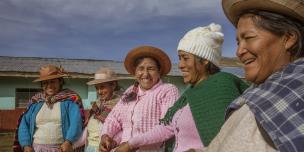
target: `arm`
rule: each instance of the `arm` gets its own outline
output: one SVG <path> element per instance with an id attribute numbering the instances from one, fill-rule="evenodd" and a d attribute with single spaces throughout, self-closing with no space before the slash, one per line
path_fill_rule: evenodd
<path id="1" fill-rule="evenodd" d="M 67 101 L 65 102 L 70 102 L 68 108 L 69 106 L 68 110 L 69 124 L 70 124 L 68 129 L 67 132 L 65 139 L 66 140 L 70 142 L 75 142 L 80 136 L 82 132 L 82 117 L 81 119 L 80 109 L 78 105 L 72 101 Z"/>
<path id="2" fill-rule="evenodd" d="M 133 148 L 135 148 L 147 145 L 159 143 L 165 141 L 170 138 L 174 136 L 174 128 L 171 122 L 171 124 L 164 126 L 166 125 L 159 125 L 155 126 L 152 130 L 150 130 L 147 132 L 130 139 L 128 143 Z M 174 104 L 174 102 L 178 99 L 179 95 L 178 89 L 174 86 L 172 85 L 168 85 L 162 92 L 160 95 L 160 102 L 161 114 L 161 118 L 164 117 L 164 116 L 169 108 L 170 107 Z"/>
<path id="3" fill-rule="evenodd" d="M 130 139 L 128 142 L 129 145 L 132 149 L 147 145 L 154 144 L 166 141 L 167 140 L 174 136 L 174 130 L 171 122 L 171 124 L 166 126 L 162 125 L 158 125 L 156 126 L 151 130 L 147 132 L 136 136 Z"/>
<path id="4" fill-rule="evenodd" d="M 105 121 L 105 122 L 102 127 L 101 131 L 100 136 L 107 135 L 112 138 L 116 135 L 122 130 L 122 126 L 120 122 L 120 116 L 125 109 L 124 109 L 122 101 L 118 101 L 120 102 L 114 106 L 114 107 L 108 115 Z"/>
<path id="5" fill-rule="evenodd" d="M 120 116 L 124 109 L 122 101 L 120 100 L 114 107 L 108 115 L 102 127 L 101 126 L 100 138 L 101 136 L 100 144 L 99 146 L 101 151 L 109 151 L 115 147 L 116 147 L 117 143 L 119 143 L 120 142 L 122 126 L 120 122 Z"/>
<path id="6" fill-rule="evenodd" d="M 27 146 L 31 147 L 32 144 L 30 130 L 30 117 L 32 113 L 33 109 L 33 108 L 30 104 L 29 110 L 19 117 L 22 117 L 20 123 L 18 130 L 18 139 L 21 146 L 21 147 L 25 148 L 23 147 Z"/>
<path id="7" fill-rule="evenodd" d="M 165 115 L 168 109 L 178 100 L 179 96 L 179 92 L 177 88 L 173 85 L 169 85 L 169 86 L 166 90 L 162 91 L 162 93 L 160 99 L 161 116 L 162 119 Z"/>

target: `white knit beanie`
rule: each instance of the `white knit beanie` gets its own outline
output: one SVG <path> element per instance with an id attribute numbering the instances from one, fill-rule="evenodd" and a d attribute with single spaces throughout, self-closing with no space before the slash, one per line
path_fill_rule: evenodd
<path id="1" fill-rule="evenodd" d="M 177 50 L 181 50 L 195 55 L 208 60 L 214 64 L 219 67 L 219 63 L 221 58 L 221 49 L 224 39 L 224 35 L 221 31 L 221 25 L 212 23 L 210 25 L 203 27 L 198 27 L 191 30 L 184 35 L 184 36 L 180 41 Z"/>

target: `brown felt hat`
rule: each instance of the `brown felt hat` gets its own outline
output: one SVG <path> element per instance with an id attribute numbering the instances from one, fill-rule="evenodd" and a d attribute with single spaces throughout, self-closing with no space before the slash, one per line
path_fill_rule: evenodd
<path id="1" fill-rule="evenodd" d="M 158 61 L 160 65 L 160 75 L 163 76 L 169 73 L 171 69 L 171 62 L 168 56 L 165 52 L 158 48 L 150 46 L 140 46 L 135 48 L 130 51 L 129 52 L 125 58 L 124 63 L 124 65 L 127 71 L 132 75 L 136 74 L 135 73 L 135 63 L 136 59 L 143 57 L 151 57 Z"/>
<path id="2" fill-rule="evenodd" d="M 52 79 L 64 77 L 69 75 L 64 71 L 65 70 L 61 67 L 58 67 L 54 65 L 45 65 L 40 68 L 40 74 L 39 78 L 36 79 L 32 82 L 39 82 Z"/>
<path id="3" fill-rule="evenodd" d="M 246 10 L 254 9 L 268 11 L 280 14 L 289 17 L 299 20 L 303 25 L 304 23 L 304 0 L 222 0 L 222 5 L 224 12 L 226 16 L 234 26 L 237 26 L 237 24 L 240 14 Z"/>

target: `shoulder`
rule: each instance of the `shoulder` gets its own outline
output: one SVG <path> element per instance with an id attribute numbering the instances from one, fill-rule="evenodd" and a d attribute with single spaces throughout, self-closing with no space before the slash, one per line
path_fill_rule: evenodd
<path id="1" fill-rule="evenodd" d="M 168 83 L 164 83 L 159 86 L 165 89 L 171 90 L 172 89 L 177 89 L 177 88 L 174 84 Z"/>
<path id="2" fill-rule="evenodd" d="M 169 83 L 163 83 L 158 87 L 160 88 L 156 90 L 159 90 L 156 92 L 160 92 L 161 94 L 165 94 L 169 92 L 178 92 L 178 88 L 173 84 Z"/>
<path id="3" fill-rule="evenodd" d="M 230 73 L 224 72 L 219 72 L 213 75 L 213 77 L 217 79 L 229 80 L 240 79 L 240 78 Z"/>
<path id="4" fill-rule="evenodd" d="M 211 82 L 218 82 L 216 83 L 220 82 L 220 84 L 239 84 L 244 83 L 245 85 L 245 81 L 244 81 L 240 78 L 232 74 L 224 72 L 219 72 L 215 74 L 210 77 Z"/>

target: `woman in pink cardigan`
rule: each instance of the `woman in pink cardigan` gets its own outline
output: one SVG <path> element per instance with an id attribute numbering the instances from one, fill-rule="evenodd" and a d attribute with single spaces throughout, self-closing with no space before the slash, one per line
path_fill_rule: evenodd
<path id="1" fill-rule="evenodd" d="M 136 83 L 127 89 L 120 100 L 112 110 L 106 119 L 101 132 L 101 136 L 100 151 L 109 151 L 114 148 L 116 145 L 126 141 L 139 134 L 144 133 L 152 129 L 159 124 L 159 119 L 163 117 L 167 111 L 167 110 L 179 97 L 178 89 L 174 85 L 162 82 L 161 77 L 170 72 L 171 64 L 169 57 L 161 50 L 157 48 L 149 46 L 142 46 L 135 48 L 128 53 L 125 59 L 124 64 L 127 71 L 136 78 Z M 141 147 L 138 151 L 161 151 L 162 147 L 162 142 Z M 115 140 L 117 136 L 121 136 L 120 141 Z"/>
<path id="2" fill-rule="evenodd" d="M 163 142 L 173 137 L 175 140 L 175 144 L 174 149 L 167 149 L 177 152 L 183 152 L 192 149 L 204 149 L 215 136 L 224 122 L 224 113 L 226 108 L 230 102 L 241 94 L 247 86 L 241 79 L 231 74 L 219 71 L 219 62 L 221 58 L 221 48 L 223 40 L 223 35 L 221 32 L 221 26 L 213 23 L 204 27 L 198 27 L 188 32 L 180 41 L 178 46 L 179 66 L 185 83 L 190 85 L 181 96 L 168 111 L 163 119 L 160 120 L 160 124 L 149 131 L 135 136 L 131 138 L 126 142 L 120 145 L 116 150 L 116 152 L 124 152 L 133 151 L 139 148 L 156 143 Z"/>

